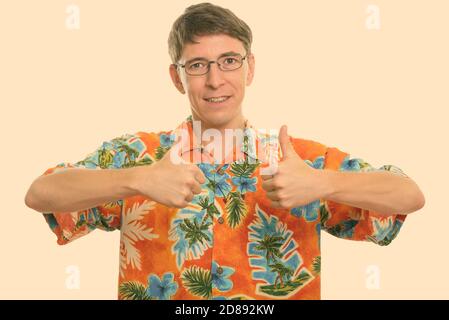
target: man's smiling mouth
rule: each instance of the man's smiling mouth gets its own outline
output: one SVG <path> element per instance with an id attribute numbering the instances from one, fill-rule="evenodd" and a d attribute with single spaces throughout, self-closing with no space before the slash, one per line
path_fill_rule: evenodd
<path id="1" fill-rule="evenodd" d="M 231 97 L 229 96 L 218 96 L 220 97 L 216 97 L 204 98 L 205 101 L 212 103 L 220 103 L 225 101 L 229 99 Z"/>

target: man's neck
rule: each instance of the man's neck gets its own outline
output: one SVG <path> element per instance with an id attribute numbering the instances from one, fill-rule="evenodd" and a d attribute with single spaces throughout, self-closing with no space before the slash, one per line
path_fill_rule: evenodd
<path id="1" fill-rule="evenodd" d="M 198 130 L 196 133 L 194 129 L 195 140 L 205 147 L 210 144 L 211 144 L 209 147 L 213 147 L 211 143 L 213 143 L 215 138 L 211 138 L 209 134 L 204 134 L 205 130 L 211 129 L 218 130 L 222 139 L 222 155 L 225 159 L 229 155 L 230 149 L 226 153 L 224 139 L 230 134 L 226 135 L 226 129 L 231 129 L 232 134 L 233 138 L 232 144 L 233 148 L 240 148 L 239 142 L 234 134 L 237 133 L 233 130 L 241 130 L 243 134 L 243 132 L 246 127 L 246 120 L 242 114 L 237 117 L 233 118 L 230 122 L 217 126 L 203 121 L 192 114 L 192 119 L 195 121 L 199 121 L 201 125 L 201 135 L 202 136 L 198 137 Z M 216 140 L 215 143 L 219 143 Z"/>
<path id="2" fill-rule="evenodd" d="M 209 129 L 213 129 L 218 130 L 223 137 L 225 136 L 225 131 L 226 129 L 230 129 L 234 130 L 239 129 L 244 130 L 245 128 L 246 120 L 242 114 L 234 118 L 230 121 L 226 123 L 218 125 L 211 124 L 207 122 L 202 120 L 194 114 L 192 114 L 192 119 L 195 121 L 200 121 L 201 125 L 201 134 L 202 138 L 204 135 L 204 131 L 205 131 Z"/>

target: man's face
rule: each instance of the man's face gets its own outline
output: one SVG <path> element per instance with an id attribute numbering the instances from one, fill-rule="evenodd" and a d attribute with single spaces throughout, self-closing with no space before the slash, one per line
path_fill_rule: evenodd
<path id="1" fill-rule="evenodd" d="M 173 66 L 170 67 L 170 74 L 175 85 L 181 93 L 187 93 L 194 118 L 201 120 L 206 125 L 212 127 L 226 127 L 235 123 L 238 119 L 242 117 L 241 106 L 245 92 L 245 87 L 251 84 L 254 73 L 254 57 L 251 53 L 243 62 L 243 65 L 239 69 L 230 71 L 221 71 L 216 63 L 210 64 L 210 70 L 207 74 L 199 76 L 188 75 L 183 67 L 177 69 Z M 243 57 L 247 54 L 241 41 L 224 34 L 198 36 L 194 40 L 199 43 L 190 43 L 185 45 L 179 64 L 184 64 L 197 58 L 215 61 L 224 54 L 228 54 L 232 52 L 239 54 Z M 215 102 L 208 100 L 211 98 L 218 98 L 226 96 L 226 100 L 222 102 Z"/>

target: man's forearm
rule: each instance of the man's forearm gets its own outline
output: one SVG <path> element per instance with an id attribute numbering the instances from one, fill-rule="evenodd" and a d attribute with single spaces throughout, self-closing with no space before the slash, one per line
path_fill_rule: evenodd
<path id="1" fill-rule="evenodd" d="M 374 211 L 385 215 L 396 214 L 407 214 L 418 210 L 424 206 L 425 200 L 424 196 L 419 188 L 412 179 L 384 171 L 370 172 L 345 172 L 329 170 L 320 170 L 326 188 L 325 199 L 355 207 Z"/>
<path id="2" fill-rule="evenodd" d="M 62 172 L 58 172 L 37 178 L 30 187 L 25 198 L 25 203 L 31 208 L 40 212 L 70 212 L 82 210 L 98 206 L 98 205 L 132 196 L 137 195 L 136 191 L 133 187 L 133 183 L 140 166 L 135 168 L 94 170 L 73 168 Z"/>

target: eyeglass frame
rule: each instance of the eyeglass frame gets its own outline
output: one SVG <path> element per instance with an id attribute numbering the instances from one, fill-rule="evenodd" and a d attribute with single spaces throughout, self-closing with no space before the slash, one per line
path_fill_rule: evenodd
<path id="1" fill-rule="evenodd" d="M 219 69 L 220 70 L 225 72 L 234 71 L 239 69 L 243 66 L 243 62 L 245 61 L 249 54 L 247 53 L 242 57 L 240 53 L 235 53 L 237 54 L 224 54 L 220 56 L 217 60 L 211 60 L 203 59 L 199 58 L 199 59 L 196 58 L 189 61 L 185 64 L 181 64 L 175 63 L 173 64 L 177 67 L 185 68 L 183 69 L 186 70 L 186 74 L 190 75 L 191 76 L 203 76 L 209 73 L 211 68 L 211 64 L 216 63 Z M 242 58 L 241 63 L 241 64 L 238 68 L 230 70 L 225 70 L 221 68 L 221 64 L 219 62 L 218 64 L 218 59 L 226 57 L 236 56 L 237 55 L 241 56 Z M 186 68 L 186 64 L 192 62 L 193 62 L 197 60 L 203 60 L 207 61 L 207 70 L 205 73 L 201 74 L 191 74 L 187 72 Z"/>

